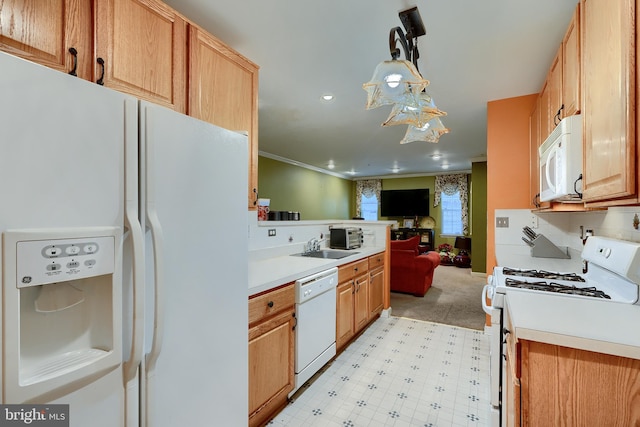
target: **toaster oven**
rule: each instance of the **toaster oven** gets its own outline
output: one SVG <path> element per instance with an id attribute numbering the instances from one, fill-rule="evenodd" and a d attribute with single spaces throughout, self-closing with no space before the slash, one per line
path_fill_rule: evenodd
<path id="1" fill-rule="evenodd" d="M 363 241 L 363 233 L 361 228 L 351 227 L 345 228 L 330 228 L 330 239 L 329 246 L 333 249 L 350 249 L 361 248 Z"/>

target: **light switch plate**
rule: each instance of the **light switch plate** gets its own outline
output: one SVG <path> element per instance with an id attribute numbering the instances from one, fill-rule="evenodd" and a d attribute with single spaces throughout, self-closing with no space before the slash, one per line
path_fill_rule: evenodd
<path id="1" fill-rule="evenodd" d="M 276 236 L 276 229 L 268 229 L 268 236 L 273 237 L 271 236 Z"/>

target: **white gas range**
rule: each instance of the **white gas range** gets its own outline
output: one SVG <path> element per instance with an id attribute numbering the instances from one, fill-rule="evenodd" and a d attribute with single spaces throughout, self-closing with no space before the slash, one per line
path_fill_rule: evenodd
<path id="1" fill-rule="evenodd" d="M 598 301 L 609 309 L 612 304 L 640 305 L 639 295 L 640 271 L 640 243 L 612 239 L 601 237 L 589 237 L 581 254 L 584 268 L 582 273 L 568 272 L 552 272 L 535 269 L 527 269 L 503 267 L 496 267 L 483 291 L 482 300 L 484 311 L 491 316 L 490 341 L 491 399 L 491 426 L 505 425 L 501 407 L 501 392 L 503 384 L 504 354 L 503 338 L 504 330 L 504 311 L 508 294 L 526 295 L 526 293 L 544 294 L 559 298 L 570 299 L 575 302 L 581 299 L 587 302 Z M 485 303 L 488 297 L 490 304 Z"/>

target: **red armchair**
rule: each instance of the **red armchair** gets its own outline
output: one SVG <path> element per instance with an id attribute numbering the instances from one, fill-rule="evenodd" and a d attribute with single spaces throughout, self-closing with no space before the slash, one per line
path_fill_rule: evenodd
<path id="1" fill-rule="evenodd" d="M 432 284 L 434 270 L 440 263 L 440 257 L 438 253 L 433 251 L 419 255 L 418 246 L 420 239 L 419 235 L 406 240 L 392 240 L 390 243 L 390 287 L 391 291 L 409 293 L 420 297 L 424 296 Z"/>

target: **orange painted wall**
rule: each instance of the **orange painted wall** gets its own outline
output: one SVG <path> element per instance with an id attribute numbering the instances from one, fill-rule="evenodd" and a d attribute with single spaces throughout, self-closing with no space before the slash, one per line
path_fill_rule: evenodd
<path id="1" fill-rule="evenodd" d="M 529 209 L 530 170 L 529 149 L 529 118 L 534 106 L 537 94 L 523 96 L 487 102 L 487 245 L 486 272 L 490 275 L 496 263 L 495 254 L 495 209 Z"/>

